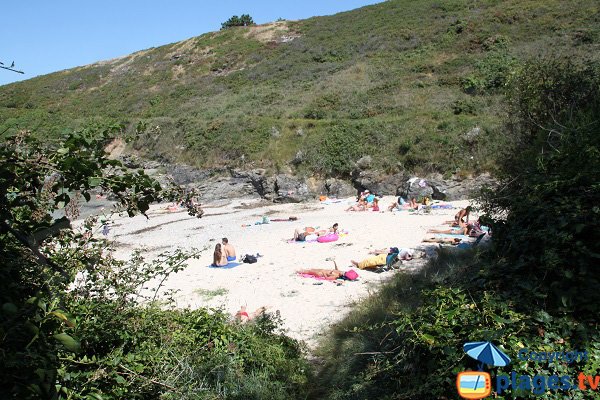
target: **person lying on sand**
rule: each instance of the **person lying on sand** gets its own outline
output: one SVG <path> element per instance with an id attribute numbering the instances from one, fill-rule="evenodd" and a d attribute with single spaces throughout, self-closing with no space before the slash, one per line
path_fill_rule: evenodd
<path id="1" fill-rule="evenodd" d="M 328 280 L 335 280 L 340 278 L 344 278 L 348 280 L 354 280 L 358 278 L 358 274 L 352 270 L 345 272 L 339 270 L 337 264 L 335 260 L 331 260 L 334 264 L 334 269 L 306 269 L 297 271 L 298 274 L 302 274 L 311 275 L 318 278 L 322 278 Z"/>
<path id="2" fill-rule="evenodd" d="M 460 243 L 462 239 L 458 238 L 453 238 L 433 237 L 428 237 L 430 238 L 425 238 L 421 241 L 423 242 L 438 243 L 443 244 L 456 245 Z"/>
<path id="3" fill-rule="evenodd" d="M 308 236 L 315 233 L 315 229 L 311 227 L 305 227 L 303 228 L 296 228 L 294 232 L 293 240 L 296 241 L 305 241 L 307 236 Z"/>
<path id="4" fill-rule="evenodd" d="M 361 199 L 354 205 L 349 207 L 344 211 L 366 211 L 367 205 L 367 204 L 366 200 L 362 199 Z"/>
<path id="5" fill-rule="evenodd" d="M 351 260 L 352 265 L 360 269 L 373 269 L 380 266 L 386 265 L 388 253 L 386 250 L 386 252 L 373 256 L 367 258 L 359 262 L 357 261 Z"/>
<path id="6" fill-rule="evenodd" d="M 428 233 L 444 234 L 463 235 L 468 235 L 473 227 L 470 225 L 466 225 L 464 226 L 460 226 L 454 227 L 450 229 L 441 229 L 443 230 L 435 229 L 430 229 L 426 232 Z"/>
<path id="7" fill-rule="evenodd" d="M 260 307 L 253 312 L 252 313 L 248 313 L 245 305 L 242 305 L 239 311 L 234 315 L 235 319 L 241 323 L 242 324 L 244 324 L 252 320 L 265 313 L 266 309 L 266 307 Z"/>
<path id="8" fill-rule="evenodd" d="M 412 249 L 408 248 L 399 248 L 398 251 L 398 259 L 407 261 L 411 260 L 416 257 L 417 258 L 422 256 L 421 252 L 417 253 Z M 384 254 L 389 254 L 393 252 L 396 248 L 381 248 L 383 249 L 378 249 L 370 251 L 369 254 L 377 255 Z"/>

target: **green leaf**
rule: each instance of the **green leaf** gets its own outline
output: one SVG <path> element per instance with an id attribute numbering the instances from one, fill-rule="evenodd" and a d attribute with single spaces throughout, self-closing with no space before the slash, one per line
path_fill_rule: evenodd
<path id="1" fill-rule="evenodd" d="M 426 334 L 422 334 L 421 336 L 428 344 L 433 345 L 435 344 L 435 339 L 432 335 Z"/>
<path id="2" fill-rule="evenodd" d="M 63 333 L 59 333 L 61 334 L 55 334 L 53 337 L 58 341 L 68 350 L 75 353 L 79 352 L 81 350 L 81 346 L 80 342 L 76 340 L 72 337 L 70 335 Z"/>
<path id="3" fill-rule="evenodd" d="M 88 183 L 90 187 L 95 187 L 99 186 L 102 182 L 102 178 L 100 177 L 89 177 L 88 179 Z"/>

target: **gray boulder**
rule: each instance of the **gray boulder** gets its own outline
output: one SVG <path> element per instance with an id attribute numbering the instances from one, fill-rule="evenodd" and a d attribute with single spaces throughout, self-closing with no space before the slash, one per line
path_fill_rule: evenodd
<path id="1" fill-rule="evenodd" d="M 357 194 L 357 189 L 352 186 L 348 181 L 333 178 L 331 179 L 327 179 L 324 184 L 322 193 L 330 197 L 342 198 L 354 196 Z"/>
<path id="2" fill-rule="evenodd" d="M 256 193 L 262 198 L 269 200 L 273 200 L 276 196 L 274 189 L 275 178 L 266 176 L 266 171 L 263 169 L 253 169 L 255 170 L 247 171 L 235 170 L 231 172 L 232 178 L 238 178 L 245 179 L 253 186 Z"/>
<path id="3" fill-rule="evenodd" d="M 242 178 L 220 177 L 206 180 L 203 182 L 193 186 L 199 191 L 201 200 L 208 200 L 242 198 L 258 198 L 259 196 L 251 182 L 247 179 Z"/>
<path id="4" fill-rule="evenodd" d="M 204 181 L 208 179 L 215 171 L 206 170 L 202 170 L 192 167 L 188 165 L 177 164 L 175 165 L 171 164 L 167 164 L 166 169 L 167 175 L 170 175 L 175 183 L 179 185 L 200 184 Z"/>
<path id="5" fill-rule="evenodd" d="M 306 183 L 303 179 L 284 174 L 280 174 L 275 176 L 274 186 L 275 196 L 273 200 L 274 202 L 283 203 L 299 203 L 314 198 L 315 193 L 311 193 Z"/>
<path id="6" fill-rule="evenodd" d="M 363 190 L 367 189 L 374 193 L 382 195 L 393 195 L 397 192 L 397 188 L 401 185 L 404 180 L 404 176 L 402 174 L 388 175 L 383 174 L 380 172 L 375 170 L 371 171 L 363 171 L 355 170 L 352 176 L 352 180 L 355 187 L 362 191 Z"/>
<path id="7" fill-rule="evenodd" d="M 461 179 L 457 178 L 453 178 L 439 183 L 439 190 L 446 194 L 446 200 L 460 200 L 472 198 L 485 186 L 494 188 L 497 184 L 496 180 L 486 173 L 473 177 L 465 178 Z"/>
<path id="8" fill-rule="evenodd" d="M 403 197 L 407 199 L 425 197 L 433 198 L 434 190 L 431 184 L 426 179 L 418 177 L 410 177 L 412 178 L 406 179 L 402 183 L 398 188 L 396 194 Z"/>

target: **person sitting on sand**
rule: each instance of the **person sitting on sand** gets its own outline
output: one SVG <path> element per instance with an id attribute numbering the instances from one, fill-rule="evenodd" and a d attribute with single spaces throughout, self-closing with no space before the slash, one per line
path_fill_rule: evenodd
<path id="1" fill-rule="evenodd" d="M 410 200 L 409 206 L 410 204 L 410 208 L 417 210 L 419 209 L 419 205 L 414 197 Z"/>
<path id="2" fill-rule="evenodd" d="M 339 270 L 337 264 L 335 260 L 331 260 L 334 264 L 334 269 L 315 269 L 317 268 L 310 269 L 306 269 L 297 271 L 298 275 L 299 274 L 311 275 L 315 277 L 320 278 L 327 280 L 334 280 L 342 278 L 349 280 L 357 280 L 358 276 L 355 271 L 351 270 L 344 272 Z"/>
<path id="3" fill-rule="evenodd" d="M 339 227 L 338 223 L 334 223 L 332 227 L 330 228 L 329 228 L 328 232 L 334 234 L 339 234 Z"/>
<path id="4" fill-rule="evenodd" d="M 248 313 L 245 305 L 240 306 L 240 310 L 236 313 L 234 317 L 238 321 L 242 324 L 244 324 L 258 317 L 259 316 L 264 314 L 266 310 L 266 307 L 260 307 L 253 312 L 252 313 Z"/>
<path id="5" fill-rule="evenodd" d="M 395 209 L 400 210 L 405 209 L 409 207 L 408 205 L 402 196 L 398 196 L 397 201 L 392 203 L 388 208 L 388 211 L 391 211 Z"/>
<path id="6" fill-rule="evenodd" d="M 227 259 L 227 261 L 234 261 L 236 258 L 236 253 L 234 247 L 230 244 L 228 243 L 228 239 L 224 237 L 223 239 L 222 237 L 222 249 Z"/>
<path id="7" fill-rule="evenodd" d="M 367 203 L 368 204 L 373 203 L 373 202 L 376 197 L 374 194 L 370 193 L 370 191 L 369 190 L 365 190 L 364 195 L 364 199 Z"/>
<path id="8" fill-rule="evenodd" d="M 372 203 L 372 211 L 377 212 L 379 212 L 380 211 L 378 201 L 380 200 L 376 197 L 375 197 Z"/>
<path id="9" fill-rule="evenodd" d="M 218 267 L 221 266 L 226 266 L 228 263 L 228 261 L 224 251 L 222 249 L 222 245 L 220 244 L 216 244 L 213 256 L 213 265 Z"/>
<path id="10" fill-rule="evenodd" d="M 463 225 L 465 226 L 460 226 L 454 227 L 450 229 L 430 229 L 426 232 L 428 233 L 444 234 L 461 235 L 468 235 L 472 229 L 472 225 Z"/>

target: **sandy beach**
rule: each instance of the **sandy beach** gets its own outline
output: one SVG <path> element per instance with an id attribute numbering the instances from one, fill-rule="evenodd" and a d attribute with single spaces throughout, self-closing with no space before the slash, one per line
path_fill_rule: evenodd
<path id="1" fill-rule="evenodd" d="M 186 269 L 170 277 L 163 290 L 177 289 L 176 301 L 179 307 L 204 307 L 221 308 L 232 314 L 245 304 L 250 311 L 262 306 L 268 306 L 270 312 L 279 311 L 287 334 L 312 346 L 327 326 L 343 318 L 357 301 L 369 295 L 381 282 L 391 278 L 396 271 L 390 271 L 379 274 L 356 269 L 360 276 L 359 281 L 338 283 L 299 277 L 295 271 L 304 268 L 333 268 L 333 263 L 326 258 L 335 258 L 340 270 L 352 269 L 350 260 L 361 260 L 367 257 L 370 250 L 388 247 L 426 248 L 428 244 L 420 242 L 429 228 L 443 227 L 443 222 L 452 219 L 458 208 L 466 206 L 468 201 L 451 202 L 455 209 L 437 209 L 428 214 L 416 215 L 407 211 L 391 212 L 344 212 L 353 199 L 345 199 L 333 204 L 311 203 L 295 204 L 263 205 L 254 199 L 239 200 L 204 205 L 205 215 L 200 219 L 188 216 L 184 210 L 168 211 L 165 204 L 151 207 L 148 220 L 143 216 L 113 218 L 108 239 L 115 241 L 117 258 L 126 258 L 135 248 L 141 248 L 148 259 L 162 252 L 179 248 L 207 248 L 198 259 L 190 260 Z M 230 269 L 210 268 L 214 246 L 225 236 L 237 251 L 238 258 L 246 254 L 262 254 L 256 264 L 242 264 Z M 288 242 L 297 227 L 327 228 L 336 223 L 348 233 L 335 242 L 327 243 Z M 255 225 L 265 214 L 271 219 L 297 217 L 297 221 L 283 222 Z M 427 260 L 417 259 L 403 263 L 401 270 L 415 270 Z M 390 196 L 382 199 L 380 205 L 385 211 L 395 198 Z"/>

